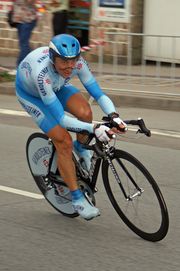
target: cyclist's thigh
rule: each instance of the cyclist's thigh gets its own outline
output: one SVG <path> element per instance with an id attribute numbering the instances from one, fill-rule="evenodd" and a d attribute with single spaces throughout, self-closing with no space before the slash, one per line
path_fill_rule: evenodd
<path id="1" fill-rule="evenodd" d="M 80 92 L 77 88 L 70 84 L 66 84 L 68 85 L 64 85 L 57 93 L 56 91 L 56 94 L 62 105 L 65 111 L 69 112 L 69 110 L 67 104 L 70 98 L 74 95 L 78 93 L 80 93 Z"/>
<path id="2" fill-rule="evenodd" d="M 80 119 L 83 118 L 84 115 L 86 115 L 90 116 L 90 120 L 92 118 L 91 114 L 92 115 L 90 106 L 86 99 L 83 96 L 78 89 L 71 85 L 66 85 L 59 91 L 57 95 L 64 108 L 67 112 L 69 112 L 75 116 Z"/>
<path id="3" fill-rule="evenodd" d="M 32 96 L 28 94 L 22 89 L 20 87 L 16 86 L 16 94 L 18 98 L 19 101 L 23 107 L 32 118 L 39 127 L 43 132 L 47 133 L 53 128 L 58 125 L 58 123 L 55 119 L 51 114 L 51 113 L 44 104 L 40 98 L 37 98 Z"/>

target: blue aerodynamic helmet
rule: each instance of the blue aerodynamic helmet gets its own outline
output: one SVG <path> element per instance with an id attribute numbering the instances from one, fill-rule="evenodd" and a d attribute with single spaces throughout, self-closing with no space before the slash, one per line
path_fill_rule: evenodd
<path id="1" fill-rule="evenodd" d="M 59 57 L 63 59 L 71 59 L 75 58 L 79 56 L 81 52 L 81 50 L 79 42 L 74 36 L 66 34 L 59 34 L 61 35 L 57 35 L 52 38 L 49 44 L 49 55 L 52 62 L 54 63 L 54 61 L 55 57 Z"/>

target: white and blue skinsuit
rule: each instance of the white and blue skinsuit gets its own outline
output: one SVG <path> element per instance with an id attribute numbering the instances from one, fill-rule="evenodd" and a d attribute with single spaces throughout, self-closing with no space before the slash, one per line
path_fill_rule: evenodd
<path id="1" fill-rule="evenodd" d="M 68 111 L 66 104 L 69 98 L 80 91 L 68 82 L 73 78 L 71 77 L 78 76 L 83 85 L 91 96 L 97 101 L 103 111 L 107 115 L 115 111 L 115 108 L 111 100 L 104 94 L 96 81 L 83 57 L 80 57 L 75 66 L 70 77 L 65 79 L 57 73 L 49 57 L 49 47 L 41 47 L 31 52 L 19 65 L 16 77 L 16 93 L 19 101 L 25 110 L 29 113 L 40 128 L 47 134 L 51 129 L 57 125 L 59 125 L 64 128 L 76 132 L 80 132 L 85 130 L 91 133 L 93 132 L 93 124 L 80 121 L 73 117 L 68 116 L 64 111 Z"/>

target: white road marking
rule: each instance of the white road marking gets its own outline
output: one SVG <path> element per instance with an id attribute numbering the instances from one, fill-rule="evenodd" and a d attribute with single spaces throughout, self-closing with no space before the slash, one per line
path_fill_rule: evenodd
<path id="1" fill-rule="evenodd" d="M 0 191 L 3 191 L 12 193 L 28 197 L 36 199 L 43 199 L 44 197 L 43 195 L 35 193 L 33 193 L 26 191 L 21 190 L 9 187 L 0 185 Z"/>
<path id="2" fill-rule="evenodd" d="M 6 109 L 0 109 L 0 113 L 2 114 L 9 115 L 19 116 L 23 116 L 28 117 L 26 116 L 30 117 L 27 112 L 23 111 L 14 110 Z"/>
<path id="3" fill-rule="evenodd" d="M 24 111 L 16 110 L 4 109 L 0 109 L 0 114 L 11 115 L 15 116 L 19 116 L 30 117 L 28 113 Z M 164 132 L 156 130 L 151 130 L 151 134 L 169 137 L 176 138 L 180 138 L 180 134 L 179 132 L 175 132 L 169 131 Z M 128 127 L 129 131 L 136 131 L 136 129 L 131 127 Z M 99 123 L 101 122 L 95 121 L 93 122 L 95 123 Z"/>

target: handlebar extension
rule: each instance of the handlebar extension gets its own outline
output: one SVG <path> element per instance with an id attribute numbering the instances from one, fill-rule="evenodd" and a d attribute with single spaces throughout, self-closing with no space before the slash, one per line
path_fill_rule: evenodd
<path id="1" fill-rule="evenodd" d="M 139 130 L 137 132 L 145 134 L 148 138 L 149 137 L 151 136 L 151 132 L 146 126 L 143 119 L 141 118 L 136 119 L 138 120 L 125 120 L 124 122 L 128 125 L 134 125 L 139 127 Z M 126 131 L 126 127 L 123 129 L 121 129 L 117 123 L 113 121 L 114 120 L 109 117 L 105 116 L 101 119 L 104 121 L 106 121 L 108 122 L 103 124 L 109 127 L 109 128 L 113 128 L 114 127 L 121 131 L 121 132 L 125 132 Z"/>
<path id="2" fill-rule="evenodd" d="M 137 132 L 145 134 L 148 138 L 149 137 L 151 136 L 151 132 L 146 126 L 143 119 L 141 118 L 136 119 L 138 120 L 127 120 L 123 121 L 128 125 L 128 124 L 133 125 L 139 126 L 139 128 L 140 128 Z"/>

